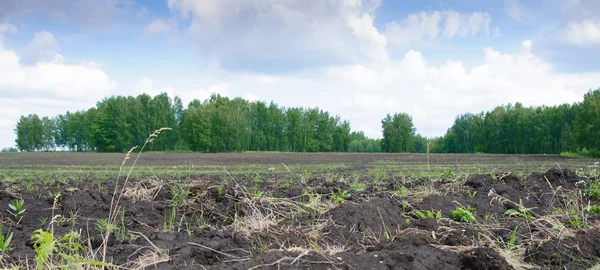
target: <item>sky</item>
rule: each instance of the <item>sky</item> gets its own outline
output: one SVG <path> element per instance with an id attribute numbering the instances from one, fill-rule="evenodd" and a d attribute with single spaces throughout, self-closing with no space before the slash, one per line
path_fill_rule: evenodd
<path id="1" fill-rule="evenodd" d="M 276 103 L 285 107 L 318 107 L 351 122 L 353 130 L 361 130 L 371 138 L 381 138 L 381 121 L 387 113 L 405 112 L 411 115 L 418 133 L 428 137 L 442 136 L 460 113 L 488 111 L 499 105 L 520 102 L 527 106 L 550 105 L 579 102 L 587 91 L 600 88 L 600 0 L 506 0 L 502 1 L 458 0 L 403 1 L 393 0 L 30 0 L 1 0 L 0 5 L 0 148 L 15 146 L 14 128 L 20 116 L 34 113 L 47 116 L 94 107 L 99 100 L 114 95 L 157 94 L 163 92 L 181 97 L 185 105 L 194 99 L 205 100 L 211 93 Z"/>

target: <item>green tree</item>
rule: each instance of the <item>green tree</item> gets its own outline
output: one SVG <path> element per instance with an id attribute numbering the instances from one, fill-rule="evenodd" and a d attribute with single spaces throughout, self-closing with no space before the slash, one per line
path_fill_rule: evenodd
<path id="1" fill-rule="evenodd" d="M 42 121 L 37 114 L 29 114 L 31 115 L 21 117 L 16 126 L 15 131 L 17 137 L 15 141 L 18 149 L 21 151 L 25 151 L 30 152 L 43 149 L 44 143 L 43 139 L 44 137 L 44 127 Z"/>
<path id="2" fill-rule="evenodd" d="M 588 149 L 595 157 L 600 156 L 600 89 L 589 91 L 584 95 L 584 100 L 577 107 L 574 126 L 573 128 L 575 136 L 575 140 L 579 147 Z"/>
<path id="3" fill-rule="evenodd" d="M 406 113 L 397 113 L 392 116 L 388 113 L 382 121 L 383 138 L 381 143 L 382 151 L 385 152 L 409 152 L 413 150 L 414 138 L 416 130 L 412 122 L 412 118 Z"/>

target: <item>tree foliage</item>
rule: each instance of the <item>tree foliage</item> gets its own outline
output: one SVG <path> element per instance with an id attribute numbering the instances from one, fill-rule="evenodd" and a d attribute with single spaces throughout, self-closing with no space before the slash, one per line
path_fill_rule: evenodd
<path id="1" fill-rule="evenodd" d="M 412 122 L 412 117 L 405 113 L 397 113 L 392 116 L 388 113 L 382 121 L 383 138 L 381 142 L 381 147 L 383 152 L 412 152 L 414 148 L 415 136 L 416 130 Z"/>
<path id="2" fill-rule="evenodd" d="M 571 134 L 569 129 L 561 131 L 568 135 L 566 141 L 571 143 L 573 139 L 577 145 L 590 151 L 592 155 L 597 157 L 600 156 L 600 89 L 590 91 L 584 95 L 584 100 L 574 108 L 576 112 L 573 126 L 573 131 Z M 575 136 L 570 136 L 572 134 Z"/>
<path id="3" fill-rule="evenodd" d="M 449 128 L 444 136 L 434 140 L 432 151 L 444 153 L 473 153 L 477 152 L 488 153 L 527 154 L 556 154 L 569 151 L 576 151 L 584 144 L 575 144 L 573 124 L 577 113 L 575 109 L 576 105 L 565 104 L 554 106 L 524 107 L 520 102 L 514 105 L 510 104 L 503 106 L 498 106 L 491 111 L 474 114 L 469 113 L 457 116 L 453 125 Z M 581 115 L 579 117 L 589 117 Z"/>
<path id="4" fill-rule="evenodd" d="M 179 97 L 172 99 L 163 93 L 153 97 L 143 94 L 136 96 L 112 96 L 99 101 L 93 109 L 64 113 L 52 118 L 45 117 L 41 118 L 36 115 L 23 116 L 16 127 L 17 145 L 20 151 L 51 151 L 57 147 L 75 151 L 120 152 L 128 151 L 132 146 L 143 144 L 150 133 L 162 127 L 169 127 L 173 129 L 154 139 L 147 147 L 152 151 L 177 150 L 189 150 L 203 152 L 280 151 L 313 152 L 349 151 L 351 142 L 351 123 L 318 108 L 283 108 L 272 102 L 268 104 L 262 101 L 250 102 L 241 98 L 232 99 L 215 94 L 205 101 L 193 100 L 185 109 Z"/>
<path id="5" fill-rule="evenodd" d="M 165 92 L 153 97 L 146 94 L 135 96 L 112 96 L 99 101 L 94 108 L 61 114 L 55 117 L 40 117 L 36 114 L 22 115 L 15 128 L 16 148 L 20 151 L 53 151 L 57 148 L 74 151 L 123 152 L 134 146 L 143 144 L 150 133 L 162 127 L 173 128 L 147 145 L 151 151 L 188 150 L 203 152 L 279 151 L 306 152 L 426 152 L 429 143 L 431 152 L 450 153 L 556 154 L 563 152 L 588 151 L 594 155 L 600 155 L 600 89 L 585 93 L 583 102 L 553 106 L 526 107 L 519 103 L 503 105 L 486 112 L 462 114 L 456 117 L 453 124 L 442 137 L 426 138 L 416 133 L 411 116 L 405 113 L 387 114 L 381 122 L 383 139 L 373 139 L 366 137 L 362 131 L 352 131 L 349 122 L 318 108 L 284 108 L 273 102 L 249 101 L 239 98 L 232 99 L 215 94 L 203 101 L 193 100 L 185 107 L 179 97 L 170 98 Z"/>

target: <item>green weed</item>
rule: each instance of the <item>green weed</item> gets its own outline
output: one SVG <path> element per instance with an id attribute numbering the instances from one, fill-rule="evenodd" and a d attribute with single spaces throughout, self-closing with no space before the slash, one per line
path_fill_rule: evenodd
<path id="1" fill-rule="evenodd" d="M 7 231 L 5 235 L 3 231 L 3 226 L 1 222 L 0 224 L 0 253 L 4 254 L 11 250 L 12 250 L 11 244 L 13 236 L 13 232 L 11 232 L 10 227 Z"/>
<path id="2" fill-rule="evenodd" d="M 456 221 L 463 222 L 473 223 L 475 220 L 475 211 L 476 209 L 470 206 L 465 207 L 463 206 L 458 206 L 453 210 L 451 214 L 451 218 Z"/>
<path id="3" fill-rule="evenodd" d="M 342 190 L 339 188 L 338 187 L 337 193 L 333 193 L 331 196 L 331 200 L 336 203 L 343 203 L 347 200 L 351 198 L 351 194 L 347 191 L 346 190 Z"/>
<path id="4" fill-rule="evenodd" d="M 532 217 L 531 213 L 530 215 L 531 210 L 536 209 L 536 207 L 532 207 L 528 208 L 523 205 L 522 199 L 520 199 L 519 202 L 518 209 L 510 209 L 506 210 L 504 214 L 508 216 L 515 216 L 527 219 L 533 218 Z"/>
<path id="5" fill-rule="evenodd" d="M 24 214 L 26 210 L 24 206 L 24 200 L 14 200 L 9 203 L 9 208 L 11 208 L 7 211 L 17 220 L 17 225 L 23 217 Z"/>

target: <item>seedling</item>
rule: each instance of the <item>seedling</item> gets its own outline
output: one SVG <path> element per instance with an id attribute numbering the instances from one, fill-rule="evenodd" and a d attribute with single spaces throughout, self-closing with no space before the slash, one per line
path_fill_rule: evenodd
<path id="1" fill-rule="evenodd" d="M 172 195 L 171 203 L 171 206 L 178 206 L 185 205 L 190 194 L 190 190 L 187 188 L 177 184 L 175 184 L 171 186 L 170 191 Z"/>
<path id="2" fill-rule="evenodd" d="M 32 236 L 34 250 L 35 250 L 38 269 L 42 269 L 56 248 L 55 249 L 56 240 L 54 239 L 54 235 L 50 232 L 44 231 L 41 229 L 37 229 Z"/>
<path id="3" fill-rule="evenodd" d="M 23 217 L 24 214 L 26 210 L 24 207 L 24 200 L 14 200 L 10 202 L 9 205 L 10 210 L 7 211 L 17 220 L 17 225 Z"/>
<path id="4" fill-rule="evenodd" d="M 442 178 L 447 179 L 454 178 L 455 176 L 456 175 L 452 172 L 453 171 L 449 169 L 449 170 L 443 172 L 442 174 Z"/>
<path id="5" fill-rule="evenodd" d="M 397 185 L 395 188 L 395 194 L 400 197 L 404 196 L 407 192 L 407 188 L 403 185 Z"/>
<path id="6" fill-rule="evenodd" d="M 596 214 L 600 214 L 600 206 L 598 205 L 590 205 L 586 207 L 585 206 L 585 211 L 590 212 Z"/>
<path id="7" fill-rule="evenodd" d="M 11 250 L 12 249 L 11 244 L 11 243 L 13 236 L 13 232 L 10 231 L 10 227 L 5 236 L 3 230 L 3 226 L 1 222 L 0 224 L 0 253 L 4 254 Z"/>
<path id="8" fill-rule="evenodd" d="M 114 224 L 110 224 L 107 220 L 108 219 L 98 219 L 95 224 L 96 228 L 101 234 L 110 233 L 116 230 L 117 228 Z"/>
<path id="9" fill-rule="evenodd" d="M 356 192 L 364 192 L 366 188 L 364 183 L 359 182 L 358 178 L 354 178 L 356 179 L 350 184 L 351 189 Z"/>
<path id="10" fill-rule="evenodd" d="M 476 209 L 470 206 L 464 207 L 465 206 L 461 206 L 456 208 L 452 211 L 451 218 L 456 221 L 463 222 L 473 223 L 475 220 L 475 216 L 474 214 Z"/>
<path id="11" fill-rule="evenodd" d="M 523 205 L 522 200 L 519 201 L 518 209 L 509 209 L 505 211 L 505 215 L 512 216 L 510 217 L 515 216 L 527 219 L 529 219 L 533 216 L 530 214 L 529 213 L 530 211 L 536 208 L 537 207 L 533 207 L 527 208 Z"/>
<path id="12" fill-rule="evenodd" d="M 589 199 L 597 201 L 600 201 L 600 181 L 598 180 L 595 181 L 589 185 L 585 191 L 585 194 Z"/>
<path id="13" fill-rule="evenodd" d="M 344 190 L 342 190 L 339 188 L 338 187 L 337 193 L 333 193 L 331 196 L 331 200 L 336 203 L 343 203 L 347 200 L 350 199 L 351 195 L 348 191 Z"/>
<path id="14" fill-rule="evenodd" d="M 513 230 L 509 238 L 506 242 L 501 238 L 500 240 L 502 245 L 503 245 L 506 252 L 509 253 L 513 250 L 517 249 L 520 245 L 517 245 L 517 229 L 518 231 L 519 224 L 517 224 Z"/>

